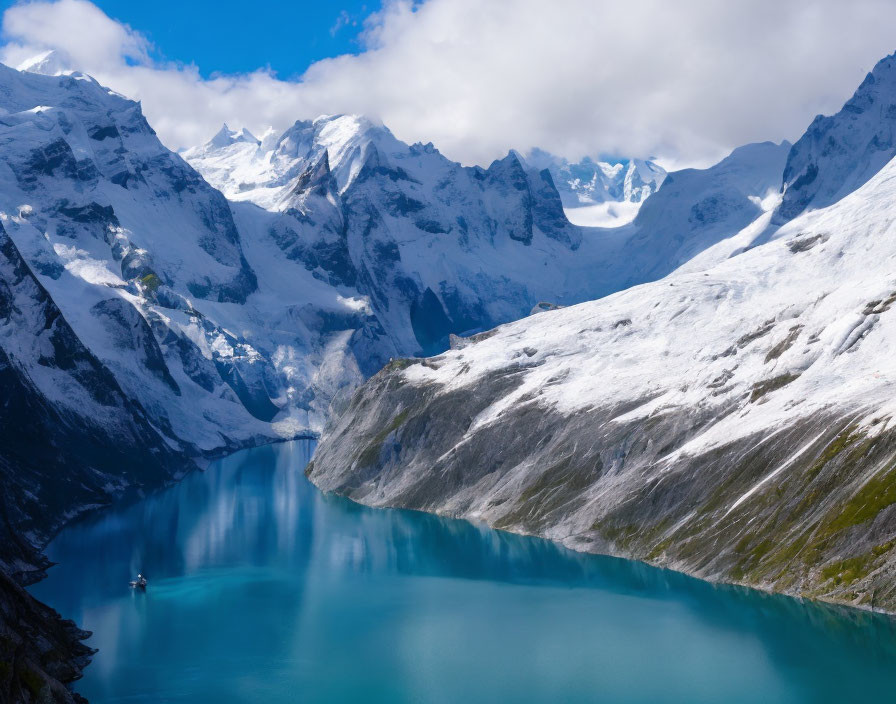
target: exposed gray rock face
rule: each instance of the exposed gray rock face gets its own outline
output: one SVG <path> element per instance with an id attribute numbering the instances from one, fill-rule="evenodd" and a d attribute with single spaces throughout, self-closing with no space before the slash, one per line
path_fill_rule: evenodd
<path id="1" fill-rule="evenodd" d="M 764 235 L 764 242 L 704 269 L 689 266 L 662 279 L 589 303 L 548 311 L 453 344 L 451 351 L 427 360 L 396 360 L 363 386 L 327 428 L 307 473 L 317 485 L 373 506 L 400 506 L 483 520 L 498 528 L 545 536 L 577 549 L 635 558 L 705 577 L 861 606 L 896 609 L 896 407 L 893 402 L 896 286 L 890 264 L 896 254 L 890 214 L 896 191 L 896 162 L 891 162 L 859 189 L 828 208 L 810 212 Z M 667 181 L 657 198 L 675 187 Z"/>
<path id="2" fill-rule="evenodd" d="M 633 558 L 706 578 L 856 605 L 896 610 L 896 561 L 892 550 L 896 533 L 896 504 L 878 493 L 893 479 L 889 474 L 867 483 L 874 470 L 896 462 L 896 431 L 868 438 L 857 428 L 854 414 L 817 415 L 798 420 L 770 438 L 765 432 L 740 438 L 706 453 L 668 458 L 725 416 L 740 412 L 734 404 L 710 411 L 697 408 L 625 422 L 616 421 L 648 398 L 620 406 L 596 406 L 572 415 L 558 413 L 524 400 L 504 414 L 500 423 L 473 430 L 478 416 L 520 384 L 520 368 L 493 373 L 473 387 L 451 392 L 405 382 L 399 360 L 368 382 L 331 426 L 306 473 L 324 491 L 334 491 L 367 505 L 410 508 L 485 521 L 497 528 L 555 539 L 574 549 Z M 729 514 L 731 505 L 804 446 L 806 450 L 789 465 L 785 478 Z"/>

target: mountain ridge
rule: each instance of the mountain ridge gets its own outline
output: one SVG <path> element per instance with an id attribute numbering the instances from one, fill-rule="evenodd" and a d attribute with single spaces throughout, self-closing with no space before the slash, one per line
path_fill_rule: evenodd
<path id="1" fill-rule="evenodd" d="M 375 505 L 402 505 L 485 519 L 500 527 L 545 535 L 577 547 L 636 557 L 704 576 L 862 604 L 890 571 L 890 514 L 869 534 L 825 516 L 828 544 L 804 537 L 817 556 L 791 585 L 774 569 L 794 558 L 758 528 L 735 541 L 703 542 L 707 522 L 730 518 L 740 525 L 781 476 L 808 477 L 807 486 L 847 503 L 857 521 L 864 486 L 890 491 L 865 470 L 868 456 L 882 468 L 891 457 L 891 434 L 881 406 L 872 414 L 859 402 L 879 386 L 881 370 L 864 366 L 850 406 L 839 413 L 787 395 L 809 384 L 816 369 L 841 370 L 884 343 L 896 285 L 866 262 L 871 250 L 882 263 L 890 257 L 877 203 L 890 197 L 894 175 L 885 169 L 862 182 L 871 161 L 855 164 L 850 184 L 805 190 L 838 163 L 816 154 L 813 140 L 747 145 L 709 169 L 674 172 L 648 197 L 633 222 L 617 228 L 586 228 L 569 223 L 551 170 L 535 169 L 514 152 L 484 168 L 451 163 L 430 144 L 405 145 L 384 127 L 351 115 L 297 123 L 279 136 L 222 129 L 213 150 L 185 153 L 236 200 L 230 202 L 184 159 L 163 147 L 137 105 L 79 73 L 61 72 L 44 56 L 31 74 L 0 67 L 0 184 L 0 367 L 23 415 L 38 418 L 62 446 L 81 433 L 95 443 L 34 467 L 13 452 L 0 457 L 0 469 L 23 500 L 3 502 L 8 540 L 0 561 L 23 582 L 45 567 L 38 550 L 65 520 L 133 491 L 163 484 L 218 454 L 257 443 L 318 433 L 332 417 L 319 455 L 309 470 L 313 482 Z M 0 592 L 0 606 L 18 603 L 13 631 L 35 618 L 58 637 L 59 622 L 11 588 Z M 64 626 L 74 669 L 46 672 L 49 682 L 76 676 L 84 661 L 76 628 Z M 758 409 L 801 419 L 765 439 Z M 716 466 L 726 480 L 713 498 L 696 479 Z M 681 513 L 681 494 L 713 510 L 695 519 Z M 134 472 L 112 471 L 101 457 L 109 445 Z M 64 492 L 48 469 L 64 468 L 79 491 Z M 824 270 L 848 265 L 854 286 L 831 280 Z M 442 494 L 425 481 L 431 467 L 445 468 Z M 768 295 L 773 280 L 789 291 L 790 306 Z M 837 136 L 854 111 L 818 133 Z M 128 422 L 95 426 L 113 408 Z M 809 210 L 831 192 L 839 199 L 826 210 Z M 34 437 L 10 422 L 15 442 Z M 666 480 L 669 466 L 677 471 L 678 494 Z M 870 86 L 885 86 L 883 61 Z M 755 310 L 742 307 L 748 294 L 762 300 Z M 887 607 L 895 596 L 883 586 L 878 596 Z M 643 385 L 645 363 L 654 371 L 653 383 Z M 804 293 L 828 282 L 816 301 Z M 616 495 L 618 504 L 600 505 L 600 495 Z"/>
<path id="2" fill-rule="evenodd" d="M 551 538 L 573 548 L 643 560 L 703 577 L 868 608 L 896 609 L 896 500 L 891 473 L 896 454 L 891 386 L 896 378 L 889 353 L 896 335 L 896 284 L 888 265 L 896 256 L 889 207 L 896 189 L 896 163 L 892 159 L 868 177 L 869 162 L 860 159 L 843 180 L 843 148 L 812 157 L 818 175 L 803 184 L 836 184 L 837 200 L 821 208 L 833 185 L 806 199 L 796 174 L 818 130 L 837 136 L 857 119 L 869 121 L 858 137 L 890 129 L 886 110 L 875 119 L 854 110 L 854 97 L 837 115 L 816 121 L 795 145 L 758 145 L 786 160 L 782 193 L 710 195 L 687 210 L 700 222 L 713 222 L 715 205 L 744 200 L 742 229 L 705 246 L 679 270 L 597 300 L 539 314 L 459 341 L 447 353 L 425 360 L 397 360 L 361 387 L 329 424 L 307 473 L 319 487 L 370 505 L 404 507 L 484 521 L 499 528 Z M 856 93 L 861 98 L 870 86 L 892 86 L 894 57 L 886 57 Z M 686 175 L 671 174 L 657 195 L 669 198 Z M 659 200 L 650 198 L 638 216 L 648 219 Z M 896 97 L 896 91 L 875 93 L 875 106 Z M 790 202 L 802 208 L 791 220 Z"/>

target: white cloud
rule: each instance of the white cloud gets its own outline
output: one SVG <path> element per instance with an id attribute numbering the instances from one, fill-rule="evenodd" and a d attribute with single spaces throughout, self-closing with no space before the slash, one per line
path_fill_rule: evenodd
<path id="1" fill-rule="evenodd" d="M 720 2 L 713 0 L 640 0 L 636 3 L 599 0 L 429 0 L 417 5 L 397 0 L 366 20 L 361 53 L 316 62 L 298 81 L 283 81 L 267 71 L 202 78 L 197 68 L 153 60 L 150 44 L 137 32 L 112 20 L 86 0 L 29 3 L 8 9 L 2 21 L 6 42 L 0 57 L 11 65 L 50 47 L 65 52 L 74 66 L 126 95 L 142 100 L 147 117 L 168 145 L 177 148 L 205 141 L 223 122 L 261 132 L 270 124 L 281 130 L 296 120 L 324 113 L 361 112 L 380 119 L 405 141 L 432 141 L 448 155 L 461 161 L 485 163 L 513 147 L 525 151 L 534 145 L 573 158 L 589 153 L 663 157 L 667 162 L 706 162 L 747 141 L 798 137 L 816 113 L 836 111 L 876 61 L 893 50 L 896 4 L 887 0 L 760 0 Z"/>

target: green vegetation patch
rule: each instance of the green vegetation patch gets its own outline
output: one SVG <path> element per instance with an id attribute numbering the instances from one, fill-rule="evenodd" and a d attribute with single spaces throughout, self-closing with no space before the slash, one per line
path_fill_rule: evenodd
<path id="1" fill-rule="evenodd" d="M 408 358 L 397 358 L 391 360 L 384 368 L 385 371 L 396 371 L 405 369 L 415 363 L 415 360 Z"/>
<path id="2" fill-rule="evenodd" d="M 828 532 L 833 533 L 865 522 L 875 517 L 884 509 L 896 503 L 896 466 L 868 480 L 847 502 L 835 517 L 827 524 Z"/>
<path id="3" fill-rule="evenodd" d="M 778 574 L 776 578 L 780 578 L 786 570 L 787 566 L 796 558 L 805 546 L 808 541 L 808 534 L 803 534 L 771 553 L 765 561 L 763 566 L 772 571 L 778 570 Z"/>
<path id="4" fill-rule="evenodd" d="M 699 515 L 702 517 L 710 515 L 731 504 L 734 499 L 768 472 L 769 458 L 765 453 L 765 448 L 761 447 L 745 455 L 741 459 L 698 507 Z M 761 494 L 750 497 L 751 502 L 761 498 Z M 723 457 L 724 453 L 719 451 L 718 455 Z M 704 530 L 705 526 L 701 526 L 700 531 Z"/>
<path id="5" fill-rule="evenodd" d="M 33 697 L 37 698 L 44 686 L 45 682 L 44 678 L 38 673 L 29 669 L 22 669 L 20 672 L 20 679 L 31 693 Z"/>
<path id="6" fill-rule="evenodd" d="M 752 534 L 745 534 L 734 547 L 734 552 L 741 557 L 736 566 L 732 570 L 732 575 L 737 579 L 741 579 L 748 573 L 755 570 L 765 557 L 771 553 L 776 547 L 775 543 L 768 539 L 760 539 Z"/>
<path id="7" fill-rule="evenodd" d="M 874 547 L 871 551 L 872 555 L 878 557 L 885 554 L 891 550 L 896 544 L 896 540 L 891 540 L 887 542 Z"/>
<path id="8" fill-rule="evenodd" d="M 822 569 L 821 574 L 822 579 L 826 581 L 832 581 L 834 586 L 848 585 L 868 575 L 872 568 L 872 563 L 875 557 L 872 553 L 862 555 L 838 561 L 830 564 Z"/>
<path id="9" fill-rule="evenodd" d="M 825 465 L 839 455 L 842 451 L 856 442 L 862 436 L 855 432 L 854 427 L 851 425 L 838 434 L 828 445 L 819 457 L 813 464 L 807 473 L 808 480 L 810 481 L 818 475 Z"/>
<path id="10" fill-rule="evenodd" d="M 602 464 L 598 457 L 590 467 L 577 463 L 574 456 L 570 455 L 554 464 L 547 469 L 521 493 L 514 510 L 500 518 L 495 525 L 500 528 L 523 523 L 527 519 L 533 519 L 539 516 L 544 516 L 569 502 L 577 499 L 598 477 L 602 469 Z"/>
<path id="11" fill-rule="evenodd" d="M 139 279 L 142 286 L 151 293 L 155 293 L 161 285 L 161 279 L 153 271 Z"/>
<path id="12" fill-rule="evenodd" d="M 799 491 L 803 498 L 781 521 L 776 521 L 775 533 L 785 535 L 802 525 L 801 534 L 785 544 L 779 544 L 766 554 L 759 556 L 759 563 L 742 560 L 741 566 L 751 565 L 752 576 L 767 575 L 776 580 L 782 578 L 792 571 L 792 563 L 797 559 L 805 566 L 815 565 L 824 560 L 834 534 L 846 526 L 847 521 L 842 519 L 842 511 L 838 510 L 833 519 L 803 523 L 806 516 L 822 497 L 826 496 L 857 469 L 861 460 L 868 452 L 875 441 L 857 433 L 853 424 L 844 429 L 833 438 L 801 477 Z M 820 483 L 815 481 L 825 467 L 833 462 L 837 463 L 836 471 L 827 473 L 825 481 Z M 745 545 L 739 545 L 738 553 L 743 553 Z M 856 511 L 852 511 L 851 516 L 855 517 Z"/>
<path id="13" fill-rule="evenodd" d="M 599 475 L 602 467 L 600 460 L 596 460 L 594 465 L 590 467 L 585 467 L 575 462 L 573 457 L 569 456 L 554 464 L 539 476 L 537 480 L 523 491 L 520 498 L 521 502 L 527 502 L 540 495 L 555 493 L 559 490 L 564 494 L 578 494 L 588 488 Z"/>
<path id="14" fill-rule="evenodd" d="M 370 442 L 359 454 L 357 460 L 358 466 L 363 467 L 371 466 L 377 462 L 381 453 L 383 444 L 388 436 L 405 422 L 409 412 L 405 410 L 396 415 L 389 424 L 382 429 L 374 436 Z"/>
<path id="15" fill-rule="evenodd" d="M 765 364 L 778 358 L 791 347 L 798 337 L 802 329 L 802 325 L 795 325 L 790 331 L 786 338 L 785 338 L 769 350 L 764 360 Z"/>
<path id="16" fill-rule="evenodd" d="M 647 559 L 652 561 L 657 559 L 669 550 L 669 549 L 673 544 L 673 538 L 669 537 L 658 542 L 647 555 Z"/>

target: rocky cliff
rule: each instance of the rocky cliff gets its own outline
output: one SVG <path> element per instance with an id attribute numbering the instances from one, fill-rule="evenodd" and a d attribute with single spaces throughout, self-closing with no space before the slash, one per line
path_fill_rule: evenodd
<path id="1" fill-rule="evenodd" d="M 374 506 L 401 506 L 484 520 L 499 528 L 548 537 L 580 550 L 608 553 L 668 566 L 702 577 L 861 606 L 896 610 L 896 405 L 893 400 L 896 284 L 892 269 L 896 248 L 891 209 L 896 191 L 896 162 L 890 161 L 872 175 L 856 179 L 828 207 L 810 210 L 781 225 L 781 209 L 765 208 L 741 231 L 710 246 L 670 276 L 588 303 L 546 312 L 457 342 L 451 351 L 430 359 L 396 360 L 362 387 L 330 425 L 307 472 L 316 485 Z M 843 152 L 834 136 L 815 158 L 819 183 L 833 183 L 842 172 Z M 860 89 L 891 85 L 892 59 L 883 60 Z M 853 122 L 855 98 L 825 124 Z M 802 158 L 807 140 L 799 140 L 787 158 L 791 166 Z M 784 176 L 784 202 L 793 188 L 790 167 Z M 674 173 L 655 198 L 675 189 Z M 875 90 L 876 103 L 894 99 Z"/>

